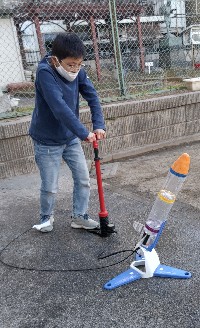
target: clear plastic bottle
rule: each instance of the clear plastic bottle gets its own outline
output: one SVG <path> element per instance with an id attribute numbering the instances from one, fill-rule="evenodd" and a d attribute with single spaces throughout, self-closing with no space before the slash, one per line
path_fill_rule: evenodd
<path id="1" fill-rule="evenodd" d="M 153 206 L 150 212 L 147 220 L 144 227 L 144 233 L 150 238 L 146 238 L 146 242 L 145 245 L 148 246 L 153 243 L 160 229 L 162 223 L 167 220 L 168 215 L 175 201 L 176 197 L 177 196 L 170 191 L 163 189 L 164 190 L 160 190 L 155 201 Z"/>

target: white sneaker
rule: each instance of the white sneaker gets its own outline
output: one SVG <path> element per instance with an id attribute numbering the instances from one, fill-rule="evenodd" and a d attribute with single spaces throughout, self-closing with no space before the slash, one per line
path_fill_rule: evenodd
<path id="1" fill-rule="evenodd" d="M 81 228 L 88 230 L 92 229 L 99 228 L 99 223 L 91 219 L 88 215 L 89 214 L 83 214 L 85 215 L 81 215 L 75 218 L 72 218 L 71 227 L 74 228 L 78 229 Z"/>
<path id="2" fill-rule="evenodd" d="M 33 226 L 32 228 L 42 232 L 49 232 L 53 230 L 53 226 L 54 218 L 51 214 L 50 219 L 44 222 Z"/>

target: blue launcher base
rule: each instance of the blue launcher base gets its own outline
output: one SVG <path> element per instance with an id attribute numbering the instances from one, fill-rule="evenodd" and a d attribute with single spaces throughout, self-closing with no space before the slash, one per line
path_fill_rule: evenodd
<path id="1" fill-rule="evenodd" d="M 138 271 L 133 269 L 130 269 L 122 273 L 106 283 L 104 286 L 105 289 L 110 290 L 114 289 L 121 286 L 132 282 L 140 279 L 143 276 Z M 161 264 L 160 263 L 154 272 L 153 277 L 170 278 L 184 279 L 191 278 L 191 273 L 186 271 Z"/>

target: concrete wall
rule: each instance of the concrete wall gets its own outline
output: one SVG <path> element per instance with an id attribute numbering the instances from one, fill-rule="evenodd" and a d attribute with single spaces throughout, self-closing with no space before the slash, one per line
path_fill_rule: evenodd
<path id="1" fill-rule="evenodd" d="M 107 161 L 116 160 L 123 157 L 131 156 L 167 146 L 176 145 L 196 140 L 200 140 L 200 92 L 192 92 L 188 93 L 168 96 L 141 101 L 133 101 L 115 104 L 107 105 L 103 107 L 107 128 L 107 139 L 99 143 L 100 152 L 100 156 L 103 156 L 103 161 Z M 27 133 L 30 121 L 30 117 L 25 117 L 0 123 L 0 178 L 10 177 L 15 175 L 28 173 L 36 170 L 33 153 L 32 141 Z M 86 110 L 81 112 L 81 120 L 91 129 L 90 112 Z M 93 159 L 93 147 L 89 144 L 83 143 L 84 149 L 87 159 Z"/>

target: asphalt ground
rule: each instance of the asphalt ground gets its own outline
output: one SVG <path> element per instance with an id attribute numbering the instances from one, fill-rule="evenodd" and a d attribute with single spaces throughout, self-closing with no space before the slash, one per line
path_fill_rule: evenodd
<path id="1" fill-rule="evenodd" d="M 161 150 L 115 162 L 101 165 L 106 207 L 109 213 L 109 221 L 115 224 L 117 232 L 109 237 L 103 238 L 85 231 L 70 228 L 70 221 L 72 198 L 72 180 L 69 170 L 63 165 L 59 181 L 59 189 L 55 211 L 55 223 L 53 232 L 43 234 L 31 228 L 39 219 L 39 188 L 40 182 L 38 173 L 31 174 L 0 180 L 0 304 L 0 328 L 104 328 L 124 327 L 141 328 L 200 328 L 200 298 L 199 294 L 200 272 L 199 250 L 200 212 L 199 196 L 200 192 L 200 142 Z M 111 279 L 130 268 L 130 264 L 134 258 L 131 251 L 138 240 L 138 234 L 133 228 L 134 220 L 144 224 L 158 192 L 161 189 L 171 165 L 185 151 L 191 156 L 191 165 L 190 172 L 169 215 L 168 221 L 156 249 L 163 264 L 185 270 L 193 274 L 190 279 L 157 278 L 141 279 L 112 290 L 104 290 L 104 285 Z M 92 168 L 91 173 L 91 196 L 89 214 L 98 220 L 99 204 L 95 172 Z M 99 260 L 100 256 L 127 250 L 127 251 Z"/>

